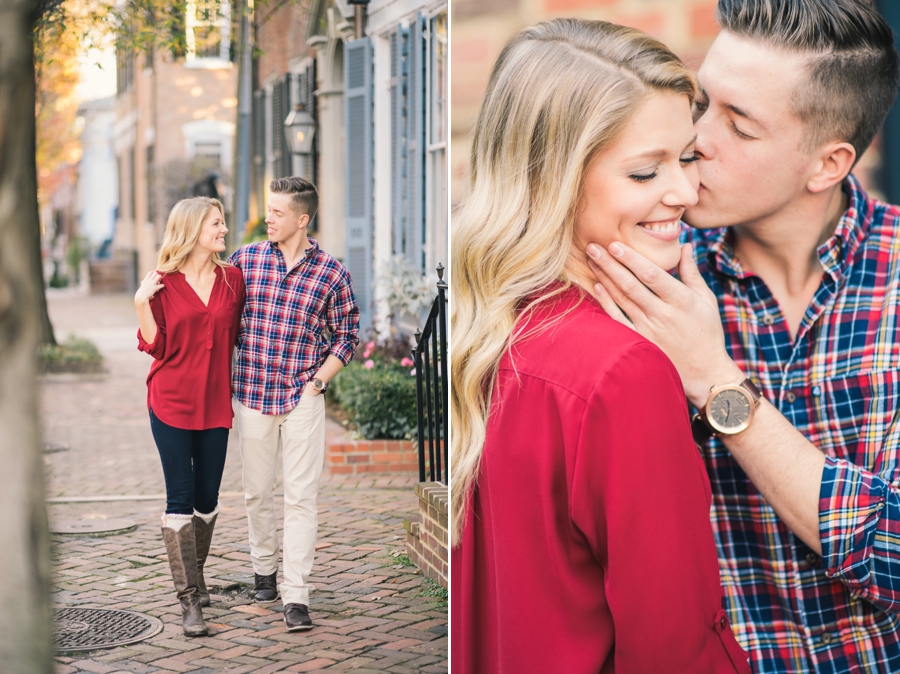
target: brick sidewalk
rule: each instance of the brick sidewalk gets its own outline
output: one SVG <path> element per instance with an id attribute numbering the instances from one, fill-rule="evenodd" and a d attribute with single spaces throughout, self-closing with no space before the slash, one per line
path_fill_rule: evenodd
<path id="1" fill-rule="evenodd" d="M 145 642 L 58 659 L 58 674 L 133 672 L 139 674 L 178 672 L 188 674 L 333 671 L 382 672 L 447 672 L 447 610 L 425 594 L 428 586 L 415 569 L 398 564 L 391 554 L 404 551 L 403 519 L 417 512 L 412 477 L 351 478 L 323 474 L 319 495 L 319 532 L 310 611 L 316 626 L 311 632 L 289 634 L 284 627 L 280 605 L 259 608 L 246 598 L 252 581 L 236 432 L 232 430 L 220 502 L 220 515 L 206 571 L 214 602 L 204 613 L 212 633 L 210 637 L 189 639 L 181 634 L 180 617 L 159 528 L 159 517 L 164 508 L 162 471 L 147 419 L 145 378 L 151 359 L 136 350 L 136 323 L 130 298 L 119 295 L 90 297 L 63 290 L 47 297 L 58 340 L 71 332 L 92 339 L 104 352 L 109 373 L 100 377 L 52 376 L 41 385 L 45 441 L 70 445 L 68 451 L 45 455 L 49 517 L 53 521 L 127 518 L 139 525 L 131 532 L 105 537 L 54 535 L 54 605 L 132 610 L 154 616 L 164 623 L 163 632 Z M 332 421 L 327 434 L 337 440 L 344 430 Z M 87 500 L 101 497 L 117 497 L 113 500 Z"/>

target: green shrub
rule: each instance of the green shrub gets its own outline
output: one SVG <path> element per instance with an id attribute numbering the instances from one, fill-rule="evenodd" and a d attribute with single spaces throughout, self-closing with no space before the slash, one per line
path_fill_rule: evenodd
<path id="1" fill-rule="evenodd" d="M 380 359 L 368 370 L 363 363 L 353 361 L 338 374 L 329 386 L 329 391 L 346 411 L 363 439 L 413 439 L 416 434 L 416 380 L 408 368 L 395 363 L 384 362 Z"/>
<path id="2" fill-rule="evenodd" d="M 45 372 L 99 372 L 103 370 L 103 357 L 95 345 L 88 340 L 72 336 L 63 343 L 54 346 L 45 344 L 39 347 L 38 354 L 40 369 Z"/>

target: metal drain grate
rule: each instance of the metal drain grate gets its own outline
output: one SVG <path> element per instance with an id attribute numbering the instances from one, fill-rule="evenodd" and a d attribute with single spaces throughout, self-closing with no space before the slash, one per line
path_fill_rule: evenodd
<path id="1" fill-rule="evenodd" d="M 63 608 L 54 610 L 54 627 L 57 652 L 64 653 L 103 649 L 138 642 L 158 634 L 163 628 L 162 622 L 152 617 L 128 611 L 90 608 Z"/>

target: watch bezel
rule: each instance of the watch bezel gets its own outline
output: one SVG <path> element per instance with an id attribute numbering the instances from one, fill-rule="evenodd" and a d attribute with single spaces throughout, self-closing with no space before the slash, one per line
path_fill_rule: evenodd
<path id="1" fill-rule="evenodd" d="M 734 435 L 747 429 L 752 422 L 757 402 L 746 388 L 740 384 L 734 385 L 729 384 L 716 387 L 711 393 L 705 407 L 704 416 L 704 420 L 717 434 L 730 435 Z M 735 426 L 725 427 L 718 423 L 710 413 L 713 402 L 719 395 L 728 391 L 732 391 L 741 394 L 747 401 L 749 406 L 750 412 L 747 420 Z"/>
<path id="2" fill-rule="evenodd" d="M 315 390 L 321 392 L 325 390 L 325 382 L 317 378 L 313 378 L 312 383 Z"/>

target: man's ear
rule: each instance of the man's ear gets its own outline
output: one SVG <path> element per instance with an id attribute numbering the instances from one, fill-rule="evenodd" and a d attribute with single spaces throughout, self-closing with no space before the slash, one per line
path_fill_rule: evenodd
<path id="1" fill-rule="evenodd" d="M 298 229 L 303 229 L 307 227 L 310 221 L 310 218 L 308 214 L 305 213 L 299 216 L 298 225 Z"/>
<path id="2" fill-rule="evenodd" d="M 807 184 L 807 188 L 814 193 L 822 192 L 841 182 L 849 173 L 853 166 L 856 159 L 856 150 L 850 143 L 837 141 L 828 144 L 821 149 L 819 166 L 817 170 L 811 177 Z"/>

